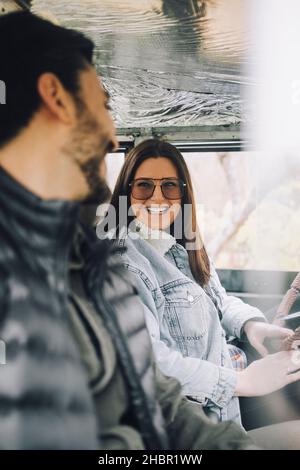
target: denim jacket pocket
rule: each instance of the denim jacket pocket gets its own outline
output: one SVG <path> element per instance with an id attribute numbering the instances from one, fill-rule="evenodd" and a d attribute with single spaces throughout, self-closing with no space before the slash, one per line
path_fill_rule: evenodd
<path id="1" fill-rule="evenodd" d="M 161 288 L 165 298 L 166 305 L 171 306 L 176 306 L 184 308 L 190 308 L 197 304 L 203 295 L 204 294 L 200 286 L 191 281 L 186 281 L 178 280 L 165 285 Z"/>
<path id="2" fill-rule="evenodd" d="M 201 287 L 192 282 L 183 282 L 181 280 L 177 282 L 175 281 L 167 285 L 163 286 L 162 290 L 165 300 L 165 319 L 168 325 L 169 331 L 171 336 L 176 343 L 183 355 L 196 355 L 200 358 L 204 351 L 204 339 L 207 336 L 208 326 L 207 312 L 204 307 L 205 297 Z"/>

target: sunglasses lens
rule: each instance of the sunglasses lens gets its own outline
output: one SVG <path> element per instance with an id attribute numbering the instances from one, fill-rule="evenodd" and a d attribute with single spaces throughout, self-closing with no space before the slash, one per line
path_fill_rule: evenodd
<path id="1" fill-rule="evenodd" d="M 180 199 L 183 195 L 183 188 L 182 183 L 178 180 L 165 180 L 167 181 L 163 181 L 161 186 L 163 194 L 166 199 Z"/>
<path id="2" fill-rule="evenodd" d="M 133 183 L 132 190 L 132 195 L 135 199 L 139 199 L 144 200 L 148 199 L 152 196 L 154 188 L 154 182 L 149 180 L 138 180 Z"/>

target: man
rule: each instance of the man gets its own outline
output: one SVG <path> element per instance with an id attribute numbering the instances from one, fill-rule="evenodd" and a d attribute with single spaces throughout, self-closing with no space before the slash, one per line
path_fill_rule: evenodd
<path id="1" fill-rule="evenodd" d="M 77 219 L 78 207 L 73 201 L 82 199 L 98 185 L 99 164 L 107 150 L 115 146 L 114 127 L 107 111 L 107 98 L 91 65 L 93 44 L 81 35 L 54 25 L 28 13 L 13 13 L 0 17 L 1 66 L 0 75 L 6 86 L 6 104 L 0 106 L 0 336 L 5 345 L 6 365 L 0 365 L 0 449 L 72 448 L 87 449 L 97 447 L 96 425 L 93 406 L 84 371 L 74 341 L 69 332 L 66 315 L 67 271 L 70 245 Z"/>
<path id="2" fill-rule="evenodd" d="M 70 244 L 74 234 L 78 211 L 78 200 L 106 200 L 109 191 L 101 176 L 103 159 L 107 151 L 116 148 L 114 127 L 108 111 L 108 96 L 99 82 L 91 62 L 93 44 L 79 33 L 56 26 L 29 13 L 14 13 L 0 18 L 0 44 L 7 44 L 1 58 L 0 79 L 6 83 L 6 105 L 0 106 L 0 338 L 6 343 L 7 363 L 0 366 L 0 448 L 7 449 L 98 448 L 102 445 L 107 449 L 208 449 L 239 449 L 252 448 L 251 442 L 243 431 L 230 422 L 214 426 L 205 417 L 200 407 L 182 398 L 178 383 L 161 375 L 155 370 L 142 307 L 128 279 L 123 276 L 110 253 L 110 247 L 95 240 L 95 235 L 84 228 L 78 229 L 73 249 L 70 292 L 66 275 Z M 90 388 L 88 394 L 85 376 L 80 364 L 77 349 L 85 366 Z M 97 443 L 91 395 L 95 406 L 98 432 Z M 68 310 L 66 302 L 68 290 L 70 299 Z"/>

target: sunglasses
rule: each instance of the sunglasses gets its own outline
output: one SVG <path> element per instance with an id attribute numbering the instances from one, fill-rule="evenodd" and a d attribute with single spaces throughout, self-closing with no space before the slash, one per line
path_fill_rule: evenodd
<path id="1" fill-rule="evenodd" d="M 167 199 L 179 199 L 183 197 L 186 185 L 184 182 L 176 178 L 167 178 L 157 179 L 143 178 L 139 178 L 132 181 L 129 185 L 131 188 L 131 194 L 135 199 L 140 200 L 146 200 L 152 197 L 156 186 L 160 186 L 163 196 Z M 158 184 L 155 182 L 159 182 Z"/>

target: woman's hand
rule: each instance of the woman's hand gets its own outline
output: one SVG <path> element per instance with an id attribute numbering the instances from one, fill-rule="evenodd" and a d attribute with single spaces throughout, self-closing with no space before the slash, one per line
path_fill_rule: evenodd
<path id="1" fill-rule="evenodd" d="M 300 364 L 299 355 L 295 355 L 295 351 L 282 351 L 277 353 L 269 355 L 250 364 L 247 368 L 240 372 L 237 372 L 237 381 L 235 395 L 240 396 L 247 396 L 247 397 L 264 395 L 278 390 L 287 385 L 300 379 Z"/>
<path id="2" fill-rule="evenodd" d="M 293 331 L 289 329 L 267 323 L 249 320 L 244 326 L 244 331 L 247 337 L 249 342 L 263 357 L 268 355 L 268 351 L 263 343 L 266 338 L 271 338 L 284 339 L 289 336 L 293 334 Z"/>

